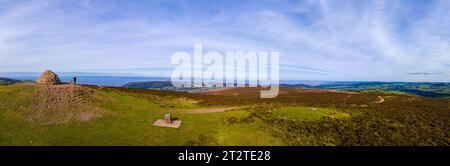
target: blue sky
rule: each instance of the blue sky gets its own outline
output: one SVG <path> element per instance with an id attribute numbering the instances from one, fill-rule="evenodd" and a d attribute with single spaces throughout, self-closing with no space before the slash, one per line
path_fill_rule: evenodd
<path id="1" fill-rule="evenodd" d="M 205 51 L 211 50 L 220 52 L 231 51 L 280 51 L 280 79 L 313 80 L 347 80 L 406 81 L 450 81 L 450 1 L 423 0 L 353 1 L 338 0 L 330 1 L 309 0 L 301 1 L 225 0 L 221 1 L 201 0 L 141 0 L 126 1 L 122 0 L 80 0 L 48 1 L 42 0 L 32 1 L 0 0 L 0 72 L 34 72 L 49 69 L 61 72 L 131 73 L 136 75 L 155 76 L 169 76 L 174 66 L 170 64 L 170 56 L 177 51 L 187 51 L 192 52 L 194 43 L 202 43 Z"/>

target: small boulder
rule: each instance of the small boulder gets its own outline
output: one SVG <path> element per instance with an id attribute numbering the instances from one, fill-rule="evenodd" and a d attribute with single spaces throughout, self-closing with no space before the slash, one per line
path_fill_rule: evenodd
<path id="1" fill-rule="evenodd" d="M 41 74 L 41 75 L 36 81 L 37 84 L 40 85 L 54 85 L 61 84 L 61 82 L 57 74 L 49 70 L 48 70 Z"/>

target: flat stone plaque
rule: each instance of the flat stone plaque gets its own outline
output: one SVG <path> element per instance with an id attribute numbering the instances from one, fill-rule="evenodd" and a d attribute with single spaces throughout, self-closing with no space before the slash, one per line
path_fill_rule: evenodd
<path id="1" fill-rule="evenodd" d="M 166 119 L 160 119 L 156 120 L 153 124 L 155 126 L 163 127 L 178 128 L 181 126 L 182 121 L 180 120 L 172 120 L 171 123 L 167 123 Z"/>

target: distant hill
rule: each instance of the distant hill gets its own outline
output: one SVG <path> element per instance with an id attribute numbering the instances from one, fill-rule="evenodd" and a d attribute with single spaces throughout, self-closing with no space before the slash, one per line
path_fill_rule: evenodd
<path id="1" fill-rule="evenodd" d="M 420 96 L 425 97 L 446 98 L 450 97 L 450 83 L 443 83 L 421 82 L 353 82 L 330 82 L 326 84 L 317 85 L 295 84 L 280 84 L 280 87 L 291 88 L 307 88 L 320 89 L 337 90 L 344 91 L 367 92 L 378 92 L 394 94 L 402 94 Z M 131 82 L 123 86 L 128 88 L 149 89 L 169 90 L 178 91 L 198 91 L 211 89 L 213 88 L 178 88 L 174 87 L 170 81 L 151 81 L 147 82 Z"/>
<path id="2" fill-rule="evenodd" d="M 138 89 L 149 89 L 166 90 L 173 91 L 192 92 L 200 92 L 212 89 L 218 89 L 215 87 L 185 87 L 181 88 L 177 87 L 174 86 L 171 81 L 148 81 L 146 82 L 131 82 L 124 85 L 122 86 L 124 87 Z M 226 87 L 226 84 L 223 84 L 223 87 Z"/>
<path id="3" fill-rule="evenodd" d="M 167 89 L 173 89 L 175 88 L 170 81 L 151 81 L 147 82 L 131 82 L 124 85 L 124 87 L 132 88 L 147 89 L 162 89 L 160 90 Z"/>
<path id="4" fill-rule="evenodd" d="M 337 82 L 337 83 L 314 86 L 314 88 L 325 89 L 352 91 L 378 92 L 389 93 L 396 93 L 413 95 L 425 97 L 450 97 L 450 83 L 444 83 L 422 82 L 352 82 L 343 82 L 341 83 Z"/>
<path id="5" fill-rule="evenodd" d="M 303 84 L 280 84 L 280 87 L 293 88 L 312 88 L 315 86 Z"/>
<path id="6" fill-rule="evenodd" d="M 0 84 L 8 84 L 20 82 L 20 80 L 13 79 L 9 78 L 6 78 L 0 77 Z"/>

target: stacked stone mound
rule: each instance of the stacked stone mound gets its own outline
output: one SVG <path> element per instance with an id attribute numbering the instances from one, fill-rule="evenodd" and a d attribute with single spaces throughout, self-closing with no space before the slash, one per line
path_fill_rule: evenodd
<path id="1" fill-rule="evenodd" d="M 54 85 L 61 84 L 61 82 L 57 74 L 49 70 L 48 70 L 43 73 L 42 74 L 36 81 L 37 84 L 40 85 Z"/>
<path id="2" fill-rule="evenodd" d="M 91 103 L 92 99 L 107 100 L 102 96 L 97 95 L 91 88 L 78 85 L 62 84 L 63 85 L 49 86 L 44 86 L 38 85 L 34 86 L 34 92 L 32 96 L 33 104 L 23 110 L 29 110 L 25 113 L 27 121 L 40 123 L 44 125 L 55 125 L 67 123 L 74 121 L 89 121 L 101 117 L 104 111 L 103 107 L 99 107 Z"/>

